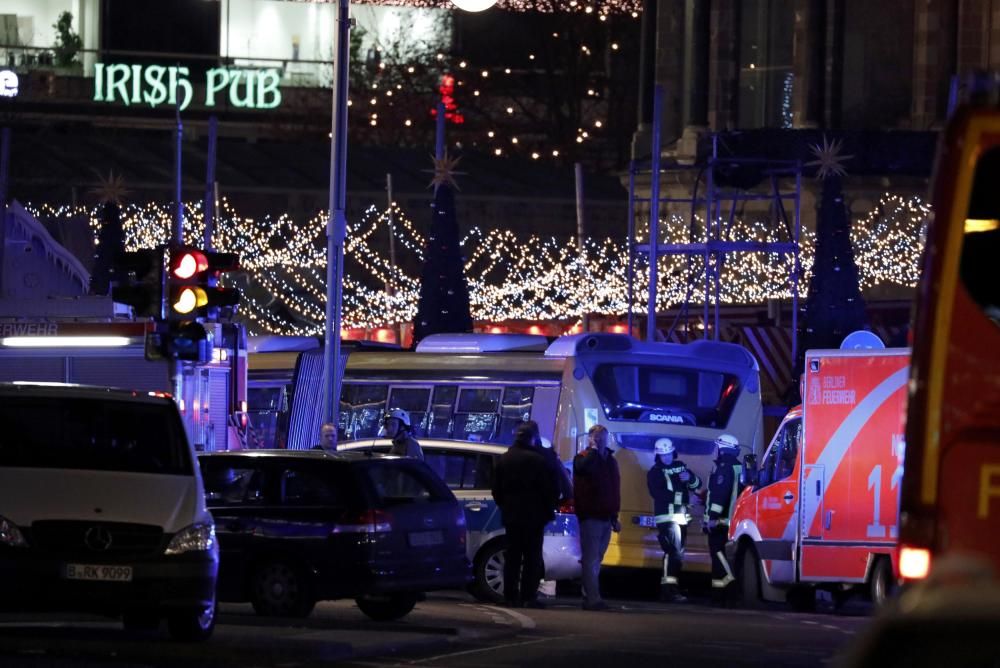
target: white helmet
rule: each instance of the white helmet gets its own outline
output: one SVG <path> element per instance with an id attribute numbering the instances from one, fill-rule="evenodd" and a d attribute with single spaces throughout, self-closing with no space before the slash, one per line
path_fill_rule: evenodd
<path id="1" fill-rule="evenodd" d="M 676 449 L 671 439 L 664 437 L 656 440 L 654 446 L 654 454 L 657 456 L 662 455 L 673 454 Z"/>
<path id="2" fill-rule="evenodd" d="M 727 449 L 738 450 L 740 446 L 737 438 L 730 434 L 722 434 L 715 440 L 715 444 L 721 449 Z"/>
<path id="3" fill-rule="evenodd" d="M 398 419 L 404 425 L 409 428 L 411 424 L 409 416 L 407 412 L 401 409 L 396 408 L 391 410 L 385 415 L 384 419 L 393 418 Z"/>

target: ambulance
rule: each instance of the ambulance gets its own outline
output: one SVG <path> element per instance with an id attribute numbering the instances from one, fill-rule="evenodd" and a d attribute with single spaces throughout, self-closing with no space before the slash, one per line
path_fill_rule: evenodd
<path id="1" fill-rule="evenodd" d="M 808 609 L 814 604 L 816 588 L 832 591 L 836 600 L 861 587 L 877 605 L 885 601 L 898 581 L 895 551 L 898 534 L 899 492 L 903 469 L 905 416 L 910 349 L 865 349 L 815 350 L 806 352 L 802 405 L 791 410 L 785 417 L 759 464 L 752 460 L 745 463 L 746 490 L 739 496 L 731 522 L 727 555 L 734 566 L 745 603 L 752 606 L 759 601 L 787 601 L 797 608 Z"/>

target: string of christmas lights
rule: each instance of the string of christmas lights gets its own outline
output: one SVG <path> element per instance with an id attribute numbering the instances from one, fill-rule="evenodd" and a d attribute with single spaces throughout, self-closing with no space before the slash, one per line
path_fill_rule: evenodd
<path id="1" fill-rule="evenodd" d="M 604 15 L 627 13 L 637 17 L 641 12 L 642 5 L 641 0 L 602 0 L 598 2 L 591 0 L 498 0 L 495 7 L 500 10 L 521 12 L 534 11 L 546 13 L 563 12 L 577 12 Z M 357 0 L 357 4 L 445 9 L 456 9 L 450 0 Z M 300 0 L 312 3 L 331 3 L 336 0 Z"/>
<path id="2" fill-rule="evenodd" d="M 462 240 L 473 317 L 476 321 L 498 323 L 513 320 L 575 320 L 586 314 L 621 316 L 628 310 L 627 246 L 623 240 L 586 238 L 582 254 L 574 239 L 540 236 L 520 237 L 509 231 L 472 229 Z M 216 249 L 240 254 L 242 273 L 235 279 L 244 294 L 240 314 L 253 334 L 316 335 L 323 331 L 326 297 L 325 216 L 319 215 L 299 224 L 286 215 L 256 219 L 240 216 L 223 198 L 212 242 Z M 424 238 L 403 210 L 394 204 L 389 211 L 370 207 L 357 224 L 350 225 L 346 248 L 343 327 L 373 329 L 412 321 L 416 313 Z M 905 198 L 886 193 L 873 210 L 853 224 L 852 233 L 862 288 L 916 285 L 929 207 L 917 197 Z M 720 302 L 734 304 L 750 304 L 791 297 L 789 276 L 793 261 L 791 255 L 775 253 L 729 253 L 721 267 Z M 703 257 L 668 255 L 659 258 L 658 310 L 666 310 L 687 300 L 700 305 L 704 297 Z M 121 210 L 127 251 L 167 243 L 171 227 L 173 206 L 128 205 Z M 704 238 L 704 220 L 675 217 L 661 221 L 662 243 L 685 243 Z M 40 219 L 86 218 L 96 241 L 100 225 L 97 208 L 42 206 L 31 210 Z M 735 220 L 729 238 L 787 242 L 784 235 L 762 220 Z M 204 229 L 200 203 L 185 205 L 185 242 L 200 245 Z M 648 261 L 637 256 L 633 310 L 643 312 L 647 299 Z M 808 284 L 813 258 L 814 235 L 804 229 L 801 240 L 801 289 Z M 388 239 L 390 219 L 398 260 L 394 264 L 375 242 Z M 649 232 L 640 224 L 636 240 Z"/>

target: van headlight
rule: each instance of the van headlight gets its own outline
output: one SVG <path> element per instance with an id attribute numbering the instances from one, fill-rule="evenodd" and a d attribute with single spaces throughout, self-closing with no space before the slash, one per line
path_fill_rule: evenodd
<path id="1" fill-rule="evenodd" d="M 173 555 L 196 551 L 209 551 L 214 549 L 216 544 L 216 537 L 214 524 L 197 524 L 185 528 L 180 531 L 172 538 L 165 551 L 165 555 Z"/>
<path id="2" fill-rule="evenodd" d="M 0 545 L 6 545 L 12 547 L 27 547 L 27 543 L 17 526 L 11 521 L 0 515 Z"/>

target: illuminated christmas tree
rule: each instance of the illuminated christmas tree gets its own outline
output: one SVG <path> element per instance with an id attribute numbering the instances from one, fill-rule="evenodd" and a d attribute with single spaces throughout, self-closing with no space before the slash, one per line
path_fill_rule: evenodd
<path id="1" fill-rule="evenodd" d="M 125 250 L 124 233 L 121 217 L 121 207 L 124 196 L 127 194 L 122 177 L 110 173 L 107 179 L 100 178 L 100 185 L 91 192 L 99 198 L 99 218 L 100 224 L 95 251 L 90 284 L 90 293 L 96 295 L 109 295 L 111 284 L 115 279 L 113 267 L 116 257 Z"/>
<path id="2" fill-rule="evenodd" d="M 815 257 L 799 333 L 799 358 L 796 365 L 798 374 L 802 373 L 805 350 L 824 348 L 838 348 L 845 337 L 852 332 L 866 327 L 867 319 L 864 300 L 861 293 L 859 275 L 851 239 L 851 223 L 842 190 L 842 178 L 846 173 L 841 163 L 853 156 L 840 154 L 841 145 L 839 141 L 828 142 L 824 136 L 823 145 L 811 147 L 818 159 L 806 164 L 818 167 L 817 176 L 822 182 L 822 195 L 817 217 Z"/>
<path id="3" fill-rule="evenodd" d="M 459 159 L 450 159 L 446 153 L 443 159 L 434 159 L 435 167 L 432 185 L 435 189 L 431 220 L 425 249 L 417 312 L 414 327 L 414 340 L 419 341 L 430 334 L 450 332 L 473 332 L 473 323 L 470 311 L 469 291 L 465 273 L 454 199 L 454 168 Z"/>

